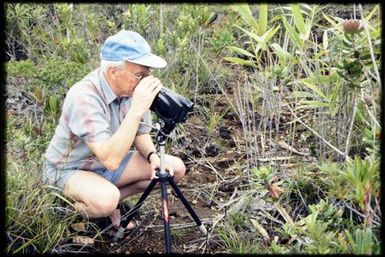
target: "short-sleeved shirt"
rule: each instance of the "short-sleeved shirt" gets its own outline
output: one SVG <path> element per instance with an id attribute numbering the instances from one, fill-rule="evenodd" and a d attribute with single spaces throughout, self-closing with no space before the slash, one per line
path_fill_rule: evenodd
<path id="1" fill-rule="evenodd" d="M 63 104 L 61 116 L 53 137 L 46 151 L 46 169 L 59 171 L 62 170 L 71 170 L 75 169 L 92 171 L 104 168 L 101 163 L 87 145 L 86 143 L 102 142 L 108 139 L 116 132 L 130 107 L 131 101 L 131 97 L 126 97 L 118 98 L 109 85 L 102 71 L 98 68 L 90 73 L 80 81 L 71 87 L 66 96 Z M 150 111 L 147 111 L 144 115 L 137 131 L 136 135 L 150 133 L 152 124 Z"/>

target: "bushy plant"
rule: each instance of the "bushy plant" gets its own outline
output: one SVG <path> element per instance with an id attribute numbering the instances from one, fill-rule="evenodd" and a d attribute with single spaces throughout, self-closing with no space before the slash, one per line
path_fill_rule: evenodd
<path id="1" fill-rule="evenodd" d="M 218 222 L 213 234 L 228 253 L 267 253 L 378 254 L 380 250 L 379 228 L 381 215 L 379 211 L 380 188 L 379 167 L 381 128 L 379 121 L 381 91 L 378 68 L 381 63 L 381 24 L 378 6 L 365 6 L 363 16 L 367 26 L 363 29 L 349 27 L 330 10 L 336 6 L 299 4 L 279 5 L 264 4 L 260 5 L 237 4 L 233 5 L 105 4 L 17 4 L 7 3 L 6 8 L 6 25 L 7 84 L 11 98 L 19 91 L 33 97 L 26 103 L 34 107 L 22 115 L 13 110 L 7 113 L 6 137 L 8 142 L 6 224 L 8 253 L 42 253 L 55 252 L 68 235 L 65 228 L 74 218 L 70 215 L 59 221 L 51 212 L 57 211 L 56 200 L 67 200 L 41 184 L 39 179 L 44 151 L 55 130 L 62 103 L 68 88 L 98 66 L 100 45 L 107 37 L 121 29 L 135 30 L 147 38 L 154 53 L 163 56 L 168 62 L 168 68 L 154 71 L 167 88 L 194 99 L 196 114 L 208 128 L 207 143 L 218 145 L 221 139 L 213 137 L 217 124 L 227 125 L 226 115 L 232 111 L 236 118 L 228 126 L 241 133 L 233 135 L 237 146 L 236 164 L 228 169 L 241 177 L 235 201 L 228 203 L 221 210 L 227 215 Z M 227 99 L 228 108 L 218 110 L 212 95 Z M 183 138 L 187 132 L 183 125 L 174 130 L 178 138 Z M 214 197 L 216 188 L 209 192 Z"/>

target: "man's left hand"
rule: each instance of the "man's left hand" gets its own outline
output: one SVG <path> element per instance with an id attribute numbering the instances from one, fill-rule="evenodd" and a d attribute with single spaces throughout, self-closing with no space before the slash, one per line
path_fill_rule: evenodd
<path id="1" fill-rule="evenodd" d="M 152 154 L 150 157 L 150 164 L 152 172 L 151 179 L 152 181 L 155 178 L 157 178 L 156 174 L 156 170 L 159 169 L 160 171 L 160 159 L 158 155 L 156 154 Z M 170 175 L 172 176 L 174 175 L 174 171 L 172 166 L 171 166 L 166 163 L 165 164 L 165 170 L 169 171 Z"/>

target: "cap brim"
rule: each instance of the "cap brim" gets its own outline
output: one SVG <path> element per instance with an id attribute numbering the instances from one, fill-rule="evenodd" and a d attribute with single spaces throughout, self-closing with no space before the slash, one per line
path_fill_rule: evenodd
<path id="1" fill-rule="evenodd" d="M 126 60 L 126 61 L 141 65 L 146 66 L 153 68 L 165 68 L 163 67 L 167 66 L 167 62 L 162 58 L 156 55 L 152 54 L 145 56 L 132 60 Z"/>

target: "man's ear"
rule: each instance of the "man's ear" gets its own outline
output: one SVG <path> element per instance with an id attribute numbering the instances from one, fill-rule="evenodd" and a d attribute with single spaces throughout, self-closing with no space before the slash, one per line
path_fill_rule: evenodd
<path id="1" fill-rule="evenodd" d="M 107 75 L 108 75 L 110 79 L 115 80 L 117 80 L 117 78 L 119 70 L 117 67 L 109 66 L 107 70 Z"/>

